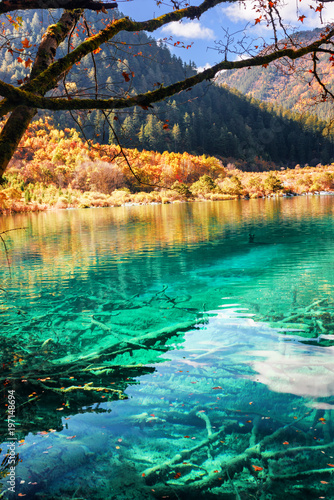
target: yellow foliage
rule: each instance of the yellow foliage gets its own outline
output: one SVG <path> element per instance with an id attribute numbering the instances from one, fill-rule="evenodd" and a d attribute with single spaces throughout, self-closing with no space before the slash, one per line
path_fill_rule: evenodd
<path id="1" fill-rule="evenodd" d="M 11 187 L 4 189 L 2 192 L 2 194 L 6 196 L 7 199 L 18 201 L 22 199 L 22 192 L 16 188 L 12 187 Z"/>

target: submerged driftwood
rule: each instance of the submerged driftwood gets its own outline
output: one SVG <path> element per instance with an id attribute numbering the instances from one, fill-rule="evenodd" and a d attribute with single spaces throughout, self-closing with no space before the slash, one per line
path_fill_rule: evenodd
<path id="1" fill-rule="evenodd" d="M 136 377 L 153 372 L 155 364 L 162 361 L 159 356 L 172 348 L 167 343 L 173 339 L 177 342 L 182 341 L 182 334 L 206 322 L 199 309 L 183 307 L 185 296 L 168 297 L 165 288 L 146 298 L 135 296 L 127 297 L 118 290 L 109 289 L 99 297 L 80 293 L 62 298 L 45 300 L 44 311 L 34 312 L 4 302 L 0 307 L 0 325 L 2 329 L 2 351 L 1 356 L 2 370 L 0 376 L 3 400 L 7 397 L 7 389 L 15 389 L 19 437 L 30 431 L 50 428 L 60 428 L 61 420 L 66 414 L 88 410 L 94 405 L 114 399 L 126 398 L 125 390 L 129 384 L 137 383 Z M 0 431 L 4 437 L 7 433 L 5 408 L 3 405 L 0 423 Z M 31 416 L 43 412 L 43 419 L 37 420 Z M 145 314 L 154 318 L 150 323 L 146 318 Z M 139 319 L 138 311 L 142 311 L 142 324 Z M 103 411 L 99 407 L 93 411 Z"/>

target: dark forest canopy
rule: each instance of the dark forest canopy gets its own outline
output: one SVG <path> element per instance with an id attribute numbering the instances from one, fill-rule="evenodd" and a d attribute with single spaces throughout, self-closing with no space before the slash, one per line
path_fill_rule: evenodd
<path id="1" fill-rule="evenodd" d="M 229 61 L 225 58 L 212 67 L 199 73 L 189 68 L 183 68 L 182 75 L 173 74 L 174 80 L 169 82 L 164 71 L 160 81 L 143 83 L 137 91 L 130 84 L 135 77 L 128 68 L 121 71 L 122 79 L 131 86 L 126 88 L 118 82 L 111 81 L 108 85 L 99 85 L 98 77 L 101 70 L 112 78 L 112 68 L 123 60 L 110 52 L 109 58 L 96 63 L 99 53 L 103 50 L 117 47 L 117 38 L 122 32 L 132 33 L 153 32 L 168 23 L 176 20 L 198 18 L 209 9 L 221 4 L 223 0 L 206 0 L 197 6 L 172 2 L 170 12 L 159 17 L 142 22 L 123 17 L 117 20 L 113 14 L 114 4 L 80 0 L 30 0 L 25 2 L 19 1 L 0 1 L 0 13 L 3 17 L 4 31 L 10 25 L 17 31 L 15 38 L 5 34 L 1 49 L 5 57 L 9 53 L 29 72 L 21 78 L 13 78 L 10 83 L 0 80 L 0 94 L 3 98 L 0 115 L 8 118 L 0 136 L 0 176 L 4 172 L 27 127 L 39 109 L 55 111 L 99 110 L 112 131 L 114 119 L 110 114 L 125 109 L 149 110 L 155 103 L 182 92 L 187 101 L 185 91 L 205 81 L 212 80 L 219 71 L 245 67 L 265 66 L 284 57 L 294 61 L 310 53 L 310 70 L 314 78 L 318 78 L 316 61 L 318 52 L 324 53 L 330 58 L 334 55 L 332 41 L 334 30 L 332 25 L 324 27 L 318 39 L 304 45 L 290 35 L 283 25 L 289 40 L 283 46 L 277 39 L 277 29 L 282 22 L 280 11 L 281 1 L 254 2 L 254 23 L 260 19 L 273 29 L 275 44 L 254 54 L 245 53 L 243 58 Z M 55 22 L 47 27 L 42 36 L 23 35 L 22 25 L 27 14 L 42 9 L 64 7 L 55 18 Z M 71 82 L 73 72 L 77 69 L 81 72 L 85 71 L 84 60 L 87 56 L 92 58 L 94 84 L 89 87 L 77 87 L 69 92 L 66 86 L 66 81 Z M 96 33 L 84 17 L 92 14 L 108 19 Z M 79 24 L 85 30 L 85 39 L 77 44 L 73 36 Z M 324 98 L 333 97 L 324 84 L 321 88 Z M 319 2 L 314 5 L 320 16 L 324 4 Z M 175 148 L 180 135 L 175 127 L 174 133 Z M 68 52 L 62 54 L 60 48 L 64 42 Z M 233 139 L 228 137 L 228 143 L 233 145 Z M 14 11 L 24 8 L 21 14 Z M 240 129 L 240 121 L 234 128 Z M 181 106 L 176 100 L 176 107 Z M 188 140 L 191 148 L 191 137 Z M 62 90 L 61 82 L 65 83 Z M 144 128 L 149 124 L 144 122 Z"/>

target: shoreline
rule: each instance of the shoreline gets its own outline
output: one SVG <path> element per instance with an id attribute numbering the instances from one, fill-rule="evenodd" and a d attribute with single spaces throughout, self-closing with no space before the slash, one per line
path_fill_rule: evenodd
<path id="1" fill-rule="evenodd" d="M 151 201 L 147 200 L 137 201 L 131 201 L 131 199 L 122 203 L 108 203 L 76 204 L 66 204 L 65 207 L 63 203 L 52 205 L 35 202 L 25 203 L 21 200 L 11 200 L 14 206 L 0 207 L 0 216 L 5 216 L 17 214 L 31 213 L 50 212 L 66 210 L 102 208 L 113 208 L 139 206 L 157 205 L 178 204 L 180 203 L 209 202 L 239 200 L 250 201 L 248 200 L 291 198 L 305 196 L 334 196 L 334 190 L 321 191 L 298 193 L 271 193 L 264 196 L 248 197 L 250 196 L 222 195 L 218 196 L 213 199 L 203 196 L 199 197 L 171 199 L 165 198 L 159 201 Z M 128 194 L 128 198 L 135 198 L 136 194 Z M 152 193 L 144 193 L 149 196 Z"/>

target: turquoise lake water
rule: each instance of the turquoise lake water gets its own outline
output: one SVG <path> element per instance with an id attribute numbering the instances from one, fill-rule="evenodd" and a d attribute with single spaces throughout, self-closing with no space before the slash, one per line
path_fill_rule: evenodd
<path id="1" fill-rule="evenodd" d="M 0 321 L 1 329 L 1 498 L 50 499 L 256 499 L 334 499 L 334 300 L 334 196 L 296 198 L 72 210 L 0 218 L 2 235 L 8 251 L 1 245 Z M 14 406 L 15 416 L 7 413 Z"/>

